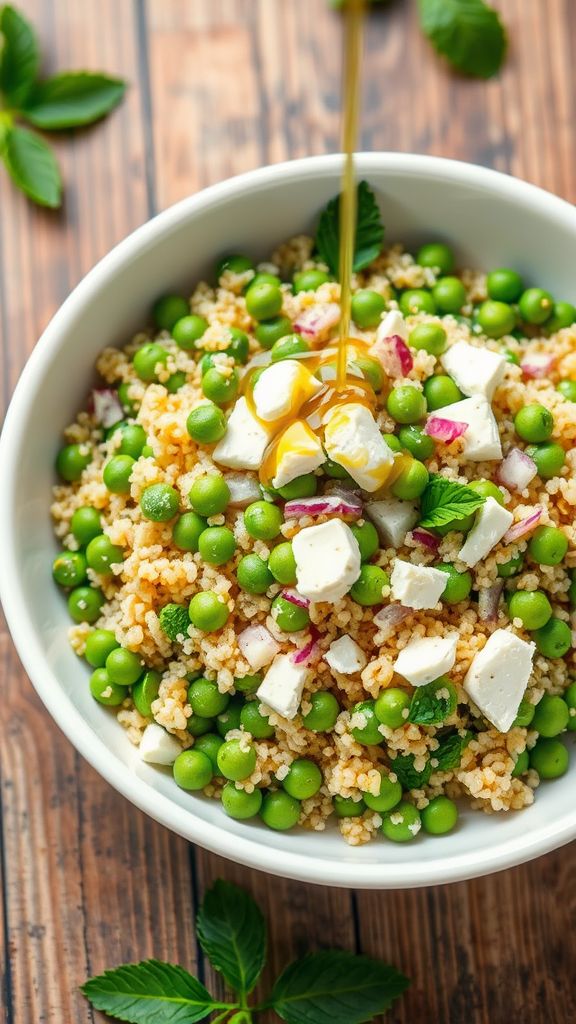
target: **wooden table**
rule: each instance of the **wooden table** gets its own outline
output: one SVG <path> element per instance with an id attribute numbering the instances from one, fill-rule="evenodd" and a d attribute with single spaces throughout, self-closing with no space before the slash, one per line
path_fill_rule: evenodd
<path id="1" fill-rule="evenodd" d="M 231 864 L 191 846 L 146 818 L 103 782 L 63 738 L 36 698 L 5 632 L 0 637 L 1 730 L 0 735 L 1 821 L 0 958 L 3 974 L 0 1009 L 2 1024 L 80 1024 L 103 1019 L 85 1004 L 77 987 L 87 976 L 117 963 L 152 956 L 179 961 L 215 984 L 208 965 L 200 958 L 192 930 L 193 913 L 206 885 L 219 876 L 242 882 L 261 899 L 270 920 L 273 969 L 312 946 L 334 944 L 391 959 L 414 979 L 411 992 L 388 1018 L 396 1024 L 499 1024 L 520 1019 L 528 1024 L 568 1024 L 576 1019 L 574 979 L 576 891 L 573 880 L 572 847 L 515 870 L 466 884 L 396 893 L 349 892 L 285 882 Z M 2 333 L 2 397 L 5 405 L 38 335 L 72 287 L 113 244 L 160 209 L 206 185 L 258 165 L 339 148 L 339 18 L 318 0 L 19 0 L 41 34 L 48 70 L 81 66 L 121 73 L 132 83 L 125 104 L 103 124 L 80 135 L 58 138 L 57 146 L 66 181 L 66 207 L 60 215 L 34 209 L 0 176 L 0 329 Z M 417 30 L 415 0 L 399 0 L 370 20 L 365 75 L 364 148 L 420 151 L 470 160 L 515 174 L 576 200 L 574 97 L 576 93 L 576 42 L 570 0 L 499 0 L 513 44 L 502 78 L 487 83 L 455 79 L 437 60 Z"/>

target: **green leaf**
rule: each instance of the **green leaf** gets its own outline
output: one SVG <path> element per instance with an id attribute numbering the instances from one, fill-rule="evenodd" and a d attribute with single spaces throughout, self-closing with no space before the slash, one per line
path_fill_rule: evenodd
<path id="1" fill-rule="evenodd" d="M 422 771 L 417 771 L 414 767 L 414 755 L 398 755 L 391 763 L 390 767 L 391 771 L 395 773 L 403 789 L 407 791 L 414 789 L 420 789 L 427 785 L 430 779 L 432 772 L 432 767 L 429 759 Z"/>
<path id="2" fill-rule="evenodd" d="M 433 725 L 440 725 L 455 711 L 457 704 L 457 696 L 456 691 L 452 683 L 444 677 L 440 677 L 428 684 L 416 688 L 410 706 L 408 720 L 414 724 Z"/>
<path id="3" fill-rule="evenodd" d="M 451 481 L 440 475 L 433 473 L 421 497 L 421 514 L 420 525 L 427 527 L 445 526 L 460 521 L 476 511 L 486 500 L 470 487 Z"/>
<path id="4" fill-rule="evenodd" d="M 24 101 L 32 86 L 38 73 L 40 57 L 38 43 L 32 26 L 13 6 L 5 5 L 0 10 L 0 33 L 5 37 L 0 57 L 0 89 L 5 95 L 8 105 L 17 107 Z"/>
<path id="5" fill-rule="evenodd" d="M 507 46 L 506 32 L 497 12 L 482 0 L 419 0 L 420 18 L 423 30 L 438 52 L 445 57 L 458 70 L 469 75 L 489 79 L 500 70 L 505 57 Z"/>
<path id="6" fill-rule="evenodd" d="M 36 203 L 53 208 L 60 206 L 62 189 L 60 173 L 54 154 L 46 142 L 33 132 L 21 127 L 12 127 L 7 131 L 2 150 L 2 158 L 15 185 Z"/>
<path id="7" fill-rule="evenodd" d="M 460 736 L 459 733 L 453 733 L 440 740 L 440 746 L 433 752 L 432 757 L 437 763 L 433 770 L 436 771 L 446 772 L 456 770 L 460 765 L 463 751 L 472 737 L 471 732 L 465 737 Z"/>
<path id="8" fill-rule="evenodd" d="M 408 987 L 409 981 L 394 968 L 380 961 L 342 951 L 326 951 L 311 954 L 289 965 L 276 982 L 269 1002 L 281 1018 L 289 1024 L 363 1024 L 390 1007 L 392 1003 Z"/>
<path id="9" fill-rule="evenodd" d="M 354 261 L 353 266 L 354 271 L 358 271 L 369 265 L 380 254 L 384 235 L 384 227 L 381 221 L 381 214 L 375 197 L 367 182 L 363 181 L 358 184 L 357 207 L 357 223 Z M 340 195 L 330 200 L 320 217 L 316 238 L 316 247 L 321 257 L 335 276 L 339 274 L 340 202 Z"/>
<path id="10" fill-rule="evenodd" d="M 193 1024 L 204 1019 L 214 1010 L 225 1008 L 227 1004 L 215 1002 L 202 984 L 181 967 L 155 960 L 149 960 L 135 964 L 125 965 L 88 980 L 80 989 L 94 1007 L 117 1019 L 135 1024 Z"/>
<path id="11" fill-rule="evenodd" d="M 103 117 L 119 104 L 124 95 L 126 86 L 124 81 L 101 74 L 80 71 L 62 73 L 37 84 L 21 110 L 27 120 L 38 127 L 49 130 L 62 129 L 87 125 Z"/>
<path id="12" fill-rule="evenodd" d="M 205 895 L 197 917 L 197 933 L 200 944 L 215 969 L 221 972 L 226 981 L 233 989 L 244 994 L 249 993 L 254 987 L 263 968 L 266 955 L 266 925 L 259 907 L 244 889 L 219 879 Z"/>

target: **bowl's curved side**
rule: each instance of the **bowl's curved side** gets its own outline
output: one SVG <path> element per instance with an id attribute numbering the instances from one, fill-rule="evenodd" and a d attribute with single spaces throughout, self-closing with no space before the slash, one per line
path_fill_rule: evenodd
<path id="1" fill-rule="evenodd" d="M 183 836 L 229 858 L 269 872 L 318 883 L 371 888 L 414 886 L 454 881 L 505 868 L 551 850 L 576 836 L 576 816 L 569 778 L 556 782 L 529 811 L 495 822 L 473 813 L 465 814 L 465 825 L 454 835 L 404 849 L 376 843 L 351 851 L 336 834 L 278 835 L 256 825 L 225 820 L 218 803 L 194 798 L 176 789 L 170 775 L 141 763 L 112 717 L 76 681 L 87 674 L 67 645 L 65 603 L 54 597 L 47 552 L 55 550 L 47 510 L 59 432 L 73 416 L 97 354 L 104 345 L 122 341 L 145 320 L 150 300 L 166 289 L 199 279 L 220 252 L 241 246 L 264 256 L 279 240 L 311 226 L 320 207 L 338 190 L 341 158 L 328 155 L 257 170 L 222 183 L 177 204 L 126 238 L 87 275 L 49 324 L 23 372 L 12 401 L 0 441 L 0 473 L 6 497 L 0 505 L 0 541 L 4 553 L 0 592 L 11 633 L 25 668 L 46 707 L 65 734 L 97 771 L 139 808 Z M 426 236 L 466 239 L 458 254 L 473 265 L 512 265 L 567 298 L 576 299 L 569 266 L 576 246 L 576 211 L 567 203 L 527 184 L 485 169 L 436 158 L 397 154 L 363 154 L 358 157 L 359 172 L 375 186 L 386 212 L 389 239 L 413 240 Z M 67 380 L 77 382 L 68 395 L 62 392 L 64 353 Z"/>

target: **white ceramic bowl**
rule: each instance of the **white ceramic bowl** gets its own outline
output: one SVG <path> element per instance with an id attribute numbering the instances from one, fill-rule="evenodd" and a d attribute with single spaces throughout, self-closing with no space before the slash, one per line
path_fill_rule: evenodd
<path id="1" fill-rule="evenodd" d="M 277 243 L 296 233 L 312 229 L 320 208 L 339 190 L 340 157 L 327 156 L 273 166 L 221 183 L 172 207 L 129 236 L 90 272 L 61 308 L 38 343 L 20 379 L 6 421 L 0 448 L 0 551 L 0 592 L 11 631 L 24 666 L 47 709 L 73 744 L 107 781 L 145 812 L 188 839 L 226 857 L 269 872 L 318 883 L 369 888 L 410 887 L 458 880 L 506 868 L 549 851 L 576 837 L 574 770 L 562 779 L 542 786 L 531 809 L 503 816 L 464 811 L 457 832 L 446 837 L 425 838 L 403 847 L 377 840 L 360 849 L 349 848 L 336 831 L 275 833 L 258 824 L 236 822 L 225 817 L 218 802 L 190 795 L 177 788 L 169 772 L 142 763 L 112 714 L 91 699 L 87 667 L 70 650 L 66 636 L 69 621 L 64 601 L 52 583 L 50 568 L 56 548 L 51 529 L 49 510 L 54 460 L 63 427 L 72 420 L 85 398 L 97 354 L 106 344 L 122 344 L 148 319 L 151 302 L 160 293 L 186 288 L 211 271 L 217 255 L 236 249 L 264 259 Z M 358 157 L 358 173 L 375 187 L 383 209 L 387 241 L 415 242 L 440 238 L 453 242 L 460 262 L 475 267 L 511 266 L 563 299 L 576 300 L 573 266 L 576 252 L 576 211 L 566 203 L 534 187 L 486 169 L 440 159 L 411 155 L 369 154 Z"/>

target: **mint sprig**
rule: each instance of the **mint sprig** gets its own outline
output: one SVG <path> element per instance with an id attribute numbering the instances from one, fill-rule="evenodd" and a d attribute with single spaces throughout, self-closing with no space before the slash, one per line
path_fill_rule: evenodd
<path id="1" fill-rule="evenodd" d="M 424 32 L 439 54 L 445 57 L 456 70 L 475 77 L 490 78 L 500 70 L 506 54 L 507 36 L 497 11 L 482 0 L 418 0 L 421 25 Z"/>
<path id="2" fill-rule="evenodd" d="M 60 207 L 62 199 L 62 182 L 55 155 L 46 141 L 18 123 L 23 120 L 45 131 L 69 129 L 86 126 L 105 116 L 122 100 L 125 90 L 125 81 L 96 72 L 81 71 L 64 72 L 39 81 L 40 49 L 33 27 L 20 12 L 10 5 L 3 5 L 0 10 L 0 155 L 15 185 L 35 203 L 52 208 Z"/>
<path id="3" fill-rule="evenodd" d="M 384 230 L 379 207 L 374 194 L 366 181 L 361 181 L 358 186 L 357 201 L 357 219 L 355 249 L 353 268 L 355 272 L 367 267 L 381 252 L 384 235 Z M 316 247 L 320 256 L 334 275 L 338 276 L 339 266 L 340 208 L 340 196 L 336 196 L 328 202 L 320 217 L 316 237 Z"/>
<path id="4" fill-rule="evenodd" d="M 484 503 L 485 499 L 470 487 L 450 480 L 438 474 L 432 474 L 420 500 L 421 517 L 420 522 L 421 526 L 430 528 L 448 526 L 454 523 L 454 529 L 458 530 L 458 523 L 475 512 Z"/>
<path id="5" fill-rule="evenodd" d="M 272 1009 L 288 1024 L 364 1024 L 389 1008 L 408 986 L 408 980 L 393 967 L 371 958 L 337 950 L 329 950 L 311 954 L 289 965 L 275 982 L 269 998 L 256 1005 L 249 1005 L 247 997 L 257 983 L 266 959 L 266 926 L 259 907 L 248 893 L 233 884 L 219 880 L 206 894 L 197 917 L 197 933 L 203 950 L 216 970 L 220 972 L 237 997 L 229 1002 L 213 999 L 202 983 L 182 967 L 155 960 L 122 966 L 86 981 L 81 990 L 92 1005 L 115 1019 L 135 1024 L 194 1024 L 213 1014 L 212 1024 L 252 1024 L 262 1012 Z"/>
<path id="6" fill-rule="evenodd" d="M 408 721 L 415 724 L 420 724 L 429 726 L 442 724 L 455 710 L 457 702 L 456 692 L 449 681 L 441 677 L 434 681 L 415 689 L 409 710 Z"/>

